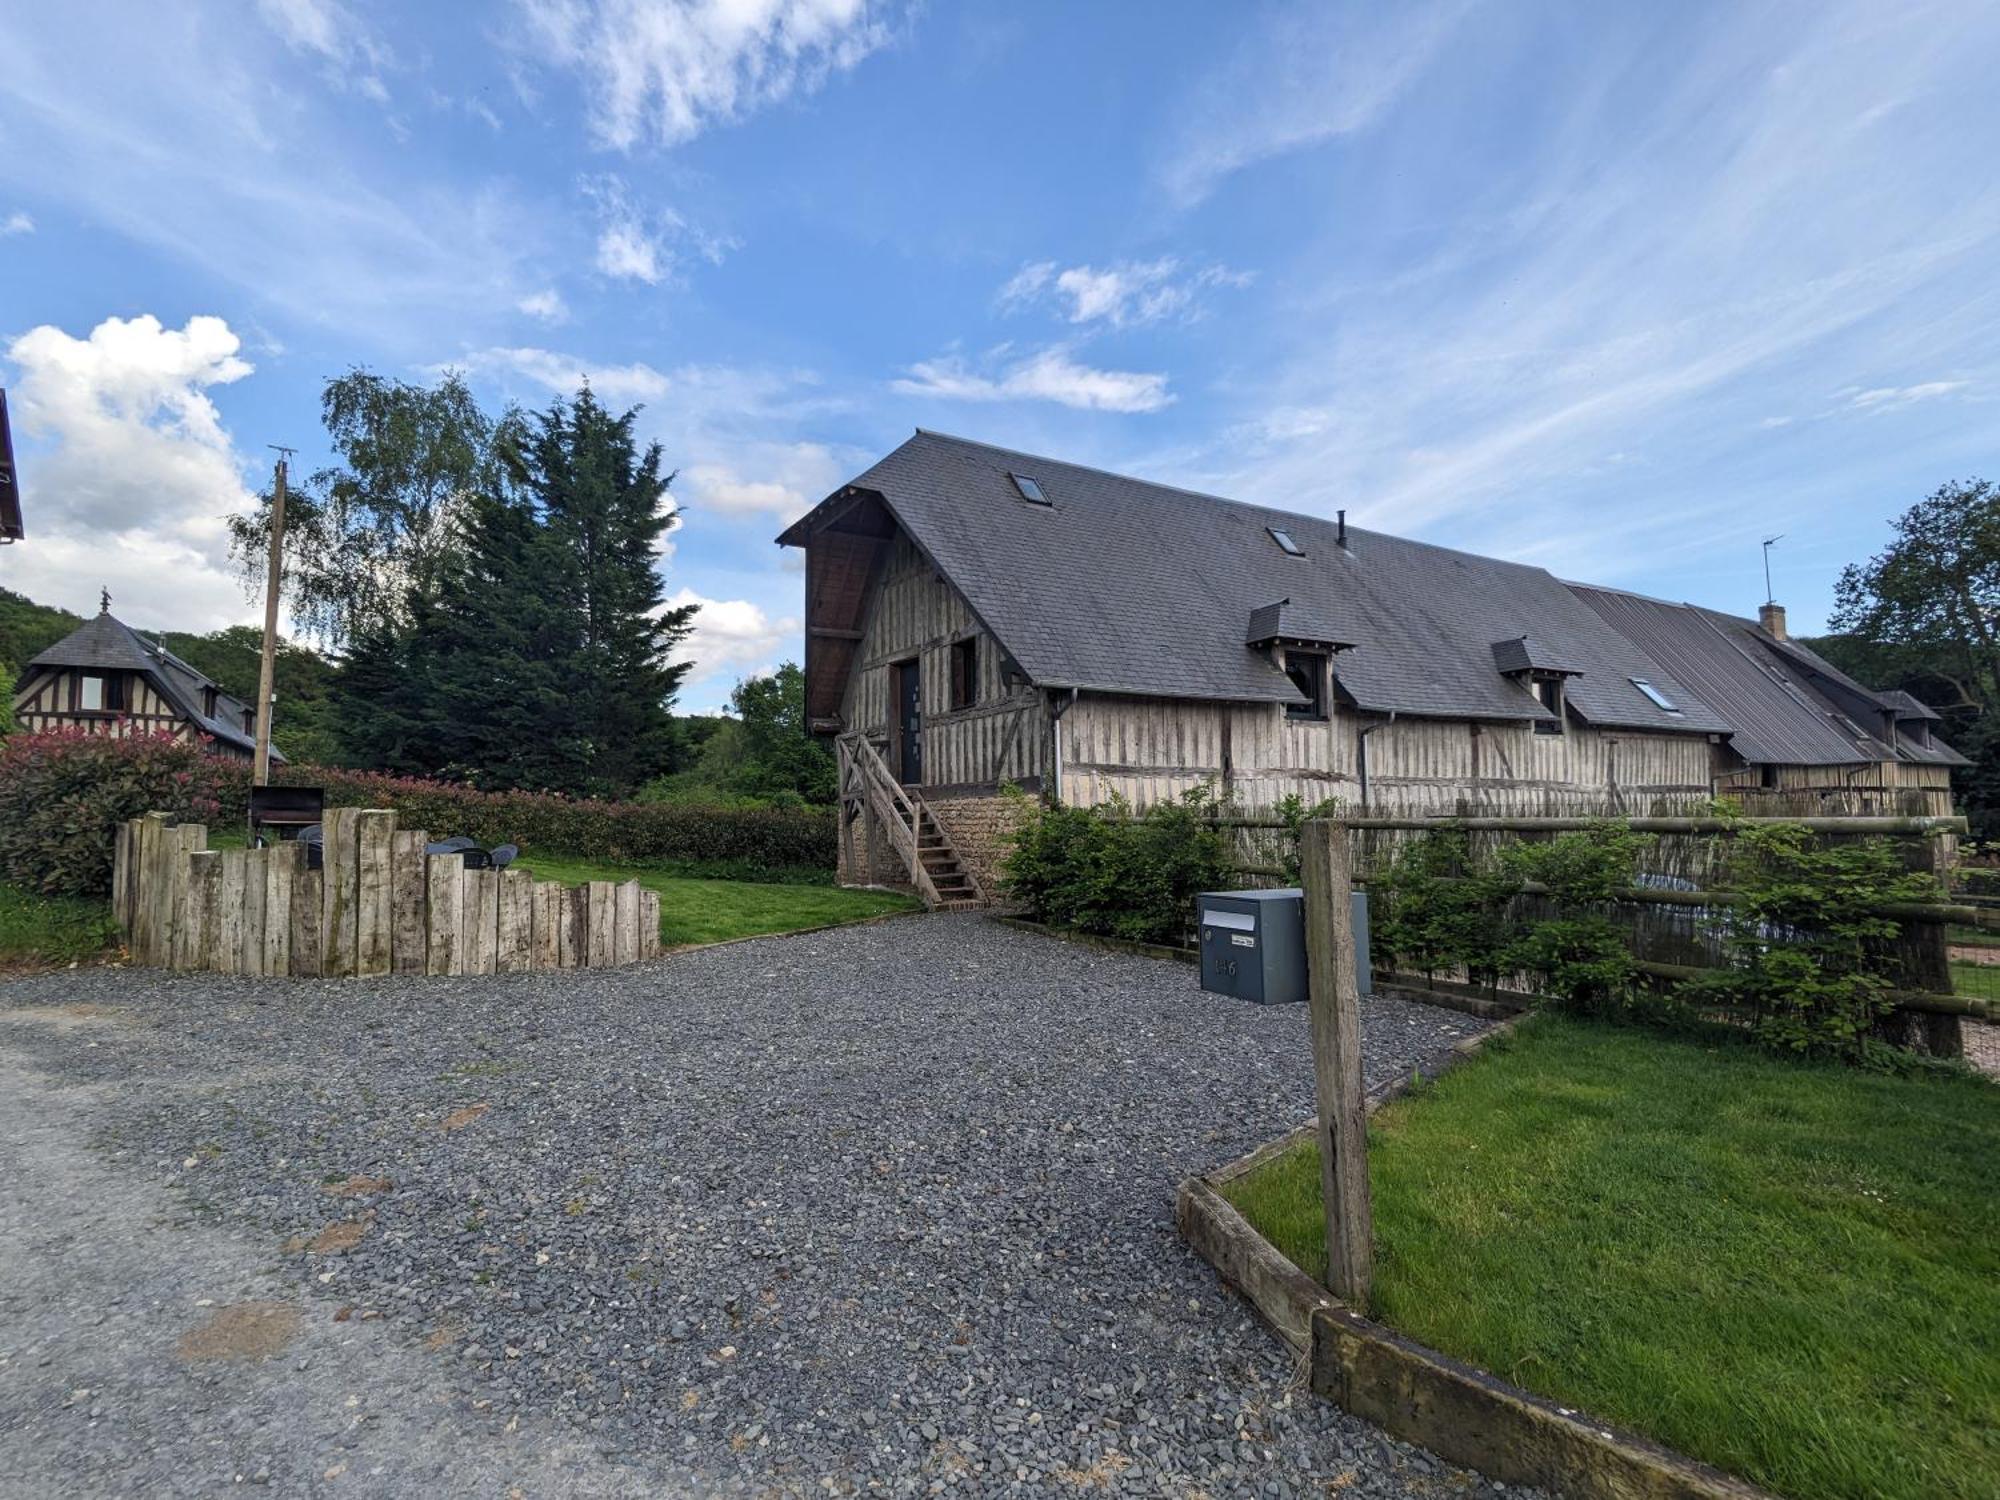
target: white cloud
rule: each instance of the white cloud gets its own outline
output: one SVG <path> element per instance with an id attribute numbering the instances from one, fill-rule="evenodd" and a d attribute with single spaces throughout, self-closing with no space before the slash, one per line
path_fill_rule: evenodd
<path id="1" fill-rule="evenodd" d="M 22 449 L 20 463 L 30 539 L 5 559 L 31 568 L 31 577 L 11 580 L 40 600 L 94 612 L 97 588 L 105 584 L 134 621 L 200 629 L 233 622 L 250 615 L 229 566 L 223 517 L 254 504 L 239 456 L 208 392 L 251 374 L 236 335 L 221 318 L 198 315 L 177 331 L 145 316 L 106 319 L 81 340 L 51 325 L 37 326 L 13 340 L 6 353 L 18 373 L 10 393 Z"/>
<path id="2" fill-rule="evenodd" d="M 1003 366 L 994 373 L 982 373 L 956 354 L 914 364 L 891 387 L 901 394 L 967 401 L 1048 400 L 1071 408 L 1136 413 L 1160 410 L 1177 399 L 1168 391 L 1166 374 L 1099 369 L 1078 363 L 1062 348 L 1049 348 Z"/>
<path id="3" fill-rule="evenodd" d="M 699 605 L 691 634 L 677 653 L 677 660 L 692 661 L 702 679 L 732 670 L 743 676 L 773 670 L 795 646 L 802 632 L 799 619 L 789 616 L 774 618 L 753 601 L 743 599 L 723 600 L 708 598 L 689 588 L 682 588 L 667 601 L 668 608 Z"/>
<path id="4" fill-rule="evenodd" d="M 35 221 L 26 211 L 16 210 L 8 215 L 4 221 L 0 221 L 0 238 L 34 233 L 36 228 Z"/>
<path id="5" fill-rule="evenodd" d="M 516 0 L 522 26 L 516 49 L 532 62 L 564 68 L 578 77 L 588 99 L 592 131 L 602 144 L 627 150 L 648 140 L 668 146 L 691 139 L 713 124 L 731 122 L 762 106 L 817 89 L 830 74 L 851 69 L 890 38 L 890 26 L 870 0 L 695 0 Z"/>
<path id="6" fill-rule="evenodd" d="M 1851 409 L 1878 412 L 1886 411 L 1945 396 L 1968 387 L 1970 382 L 1962 380 L 1928 382 L 1901 387 L 1884 387 L 1843 392 L 1848 397 L 1847 406 Z"/>
<path id="7" fill-rule="evenodd" d="M 1299 3 L 1250 31 L 1234 56 L 1176 115 L 1179 124 L 1160 175 L 1171 196 L 1186 205 L 1200 201 L 1224 177 L 1262 161 L 1371 128 L 1430 65 L 1469 8 L 1467 0 L 1438 0 L 1434 3 L 1387 7 Z"/>
<path id="8" fill-rule="evenodd" d="M 686 247 L 711 264 L 718 264 L 737 242 L 696 229 L 670 208 L 644 211 L 634 203 L 623 180 L 613 173 L 584 180 L 582 190 L 595 203 L 600 222 L 595 255 L 597 270 L 610 277 L 656 284 L 668 278 L 680 263 L 679 248 Z"/>
<path id="9" fill-rule="evenodd" d="M 836 451 L 822 443 L 747 443 L 733 449 L 727 463 L 692 463 L 681 473 L 689 507 L 697 517 L 718 516 L 768 517 L 779 522 L 792 522 L 827 498 L 866 458 L 848 449 Z"/>
<path id="10" fill-rule="evenodd" d="M 558 291 L 553 288 L 546 288 L 520 298 L 516 305 L 521 313 L 547 323 L 556 324 L 566 321 L 569 315 L 567 304 Z"/>
<path id="11" fill-rule="evenodd" d="M 1255 277 L 1217 264 L 1184 272 L 1179 260 L 1169 257 L 1146 262 L 1121 262 L 1100 269 L 1084 264 L 1063 269 L 1048 261 L 1026 264 L 1000 290 L 1002 308 L 1016 308 L 1047 300 L 1055 302 L 1070 323 L 1081 324 L 1100 320 L 1112 327 L 1138 326 L 1172 317 L 1194 318 L 1202 313 L 1201 294 L 1214 287 L 1246 287 Z"/>
<path id="12" fill-rule="evenodd" d="M 315 55 L 332 65 L 335 78 L 351 80 L 358 91 L 378 104 L 386 105 L 390 98 L 379 72 L 394 60 L 391 51 L 354 14 L 336 0 L 257 0 L 257 10 L 269 27 L 295 52 Z"/>
<path id="13" fill-rule="evenodd" d="M 596 266 L 602 273 L 617 279 L 633 279 L 656 285 L 665 274 L 669 260 L 658 241 L 648 234 L 635 221 L 625 220 L 606 226 L 599 234 L 596 251 Z"/>

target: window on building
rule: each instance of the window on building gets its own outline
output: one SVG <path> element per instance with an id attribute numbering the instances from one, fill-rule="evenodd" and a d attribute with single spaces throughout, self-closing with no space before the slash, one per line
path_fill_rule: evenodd
<path id="1" fill-rule="evenodd" d="M 77 707 L 83 711 L 106 711 L 116 712 L 124 710 L 123 679 L 122 674 L 81 673 L 78 678 Z"/>
<path id="2" fill-rule="evenodd" d="M 1286 652 L 1285 669 L 1290 680 L 1307 701 L 1286 706 L 1286 717 L 1292 720 L 1322 720 L 1326 719 L 1326 653 L 1293 649 Z"/>
<path id="3" fill-rule="evenodd" d="M 1532 682 L 1532 688 L 1539 702 L 1556 717 L 1552 720 L 1535 720 L 1534 733 L 1549 735 L 1562 735 L 1565 728 L 1562 679 L 1557 677 L 1546 677 Z"/>
<path id="4" fill-rule="evenodd" d="M 217 689 L 213 687 L 205 687 L 203 691 L 203 705 L 202 712 L 205 717 L 213 718 L 217 710 Z"/>
<path id="5" fill-rule="evenodd" d="M 1761 767 L 1761 786 L 1766 789 L 1777 789 L 1780 784 L 1779 768 L 1776 764 L 1766 762 Z"/>
<path id="6" fill-rule="evenodd" d="M 974 706 L 978 699 L 978 666 L 977 637 L 954 642 L 950 648 L 950 702 L 953 711 Z"/>
<path id="7" fill-rule="evenodd" d="M 1051 504 L 1037 481 L 1032 477 L 1016 473 L 1009 476 L 1023 498 L 1035 504 L 1046 505 Z"/>
<path id="8" fill-rule="evenodd" d="M 1647 680 L 1631 678 L 1632 685 L 1657 707 L 1668 713 L 1677 714 L 1681 712 L 1673 701 Z"/>
<path id="9" fill-rule="evenodd" d="M 1279 547 L 1287 554 L 1296 557 L 1304 557 L 1303 550 L 1286 530 L 1270 526 L 1267 531 Z"/>

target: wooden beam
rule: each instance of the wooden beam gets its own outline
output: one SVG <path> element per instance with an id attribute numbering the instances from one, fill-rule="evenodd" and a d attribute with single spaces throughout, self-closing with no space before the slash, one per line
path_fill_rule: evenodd
<path id="1" fill-rule="evenodd" d="M 834 640 L 859 641 L 865 637 L 865 631 L 857 628 L 851 629 L 820 626 L 811 626 L 806 633 L 812 637 Z"/>
<path id="2" fill-rule="evenodd" d="M 1328 819 L 1307 822 L 1301 838 L 1311 1034 L 1316 1088 L 1322 1193 L 1326 1220 L 1327 1286 L 1354 1311 L 1367 1314 L 1372 1284 L 1372 1214 L 1366 1152 L 1366 1096 L 1362 1073 L 1359 998 L 1352 927 L 1349 837 L 1346 825 Z"/>
<path id="3" fill-rule="evenodd" d="M 391 837 L 391 900 L 390 933 L 391 971 L 398 974 L 423 974 L 427 968 L 428 932 L 425 913 L 428 875 L 426 847 L 429 841 L 426 831 L 396 828 Z"/>
<path id="4" fill-rule="evenodd" d="M 462 901 L 464 862 L 459 854 L 426 855 L 426 955 L 425 972 L 432 975 L 456 975 L 464 972 L 464 955 Z"/>
<path id="5" fill-rule="evenodd" d="M 499 872 L 496 930 L 496 972 L 507 973 L 527 971 L 532 965 L 533 917 L 533 876 L 526 870 L 507 869 Z"/>
<path id="6" fill-rule="evenodd" d="M 391 972 L 393 884 L 392 841 L 397 815 L 389 809 L 361 810 L 356 821 L 356 973 L 367 977 Z"/>
<path id="7" fill-rule="evenodd" d="M 615 933 L 617 912 L 616 883 L 608 881 L 590 881 L 588 885 L 589 898 L 588 911 L 587 964 L 591 967 L 609 967 L 616 962 Z"/>
<path id="8" fill-rule="evenodd" d="M 322 973 L 328 977 L 349 977 L 356 973 L 356 822 L 359 810 L 352 808 L 326 808 L 322 822 Z"/>
<path id="9" fill-rule="evenodd" d="M 289 971 L 294 977 L 319 978 L 323 972 L 324 869 L 309 868 L 309 857 L 301 845 L 293 880 L 291 911 L 292 930 L 290 939 Z"/>

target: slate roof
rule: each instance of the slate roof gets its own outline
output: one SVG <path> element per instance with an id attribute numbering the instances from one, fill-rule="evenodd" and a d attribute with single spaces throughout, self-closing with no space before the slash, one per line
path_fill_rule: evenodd
<path id="1" fill-rule="evenodd" d="M 1587 723 L 1650 730 L 1722 733 L 1730 727 L 1689 685 L 1618 633 L 1547 571 L 1350 527 L 1345 548 L 1333 521 L 1246 504 L 922 430 L 830 498 L 858 489 L 878 494 L 911 538 L 961 593 L 1028 679 L 1043 686 L 1169 697 L 1302 703 L 1292 683 L 1244 639 L 1250 611 L 1279 597 L 1353 647 L 1334 658 L 1341 695 L 1365 711 L 1451 718 L 1534 720 L 1551 716 L 1525 685 L 1496 671 L 1491 643 L 1530 633 L 1573 671 L 1565 701 Z M 1025 503 L 1008 474 L 1034 477 L 1051 504 Z M 1649 679 L 1679 706 L 1678 714 L 1659 709 L 1631 684 Z M 1289 557 L 1267 533 L 1271 525 L 1288 531 L 1306 555 Z M 814 519 L 808 515 L 778 539 L 803 545 Z"/>
<path id="2" fill-rule="evenodd" d="M 1495 668 L 1506 676 L 1531 671 L 1579 675 L 1578 669 L 1568 665 L 1565 660 L 1531 636 L 1522 636 L 1494 642 L 1491 647 Z"/>
<path id="3" fill-rule="evenodd" d="M 1895 711 L 1899 719 L 1915 719 L 1938 722 L 1942 716 L 1905 690 L 1894 689 L 1878 693 L 1877 697 Z"/>
<path id="4" fill-rule="evenodd" d="M 1733 727 L 1730 746 L 1751 763 L 1846 765 L 1889 760 L 1949 765 L 1966 763 L 1961 755 L 1936 740 L 1923 746 L 1900 734 L 1889 744 L 1882 716 L 1918 717 L 1907 708 L 1856 683 L 1797 642 L 1779 642 L 1748 619 L 1617 590 L 1573 584 L 1571 590 L 1612 627 L 1640 644 L 1728 719 Z M 1846 691 L 1851 701 L 1839 703 L 1813 682 L 1816 675 Z M 1913 697 L 1900 695 L 1926 713 Z"/>
<path id="5" fill-rule="evenodd" d="M 189 719 L 200 732 L 247 751 L 254 751 L 254 735 L 240 728 L 248 705 L 219 688 L 213 681 L 163 647 L 106 613 L 93 617 L 75 631 L 31 659 L 29 667 L 74 668 L 135 671 L 144 674 L 181 715 Z M 201 712 L 206 689 L 215 689 L 217 712 L 212 716 Z M 274 744 L 271 751 L 273 760 L 282 762 L 285 758 Z"/>
<path id="6" fill-rule="evenodd" d="M 1277 640 L 1327 646 L 1338 649 L 1351 646 L 1352 642 L 1343 639 L 1335 627 L 1317 618 L 1287 598 L 1252 609 L 1245 639 L 1247 645 L 1260 648 Z"/>

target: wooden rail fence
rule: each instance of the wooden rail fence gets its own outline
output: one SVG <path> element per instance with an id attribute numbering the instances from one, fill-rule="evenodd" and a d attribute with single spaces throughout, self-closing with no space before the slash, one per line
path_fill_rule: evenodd
<path id="1" fill-rule="evenodd" d="M 184 970 L 267 976 L 338 977 L 401 974 L 457 975 L 616 966 L 659 955 L 660 896 L 633 881 L 594 881 L 574 887 L 534 879 L 529 870 L 468 869 L 459 855 L 427 855 L 425 831 L 399 829 L 394 811 L 340 808 L 325 813 L 322 869 L 307 869 L 306 845 L 287 842 L 260 849 L 209 850 L 205 825 L 172 823 L 161 812 L 125 822 L 116 835 L 112 907 L 135 963 Z"/>

